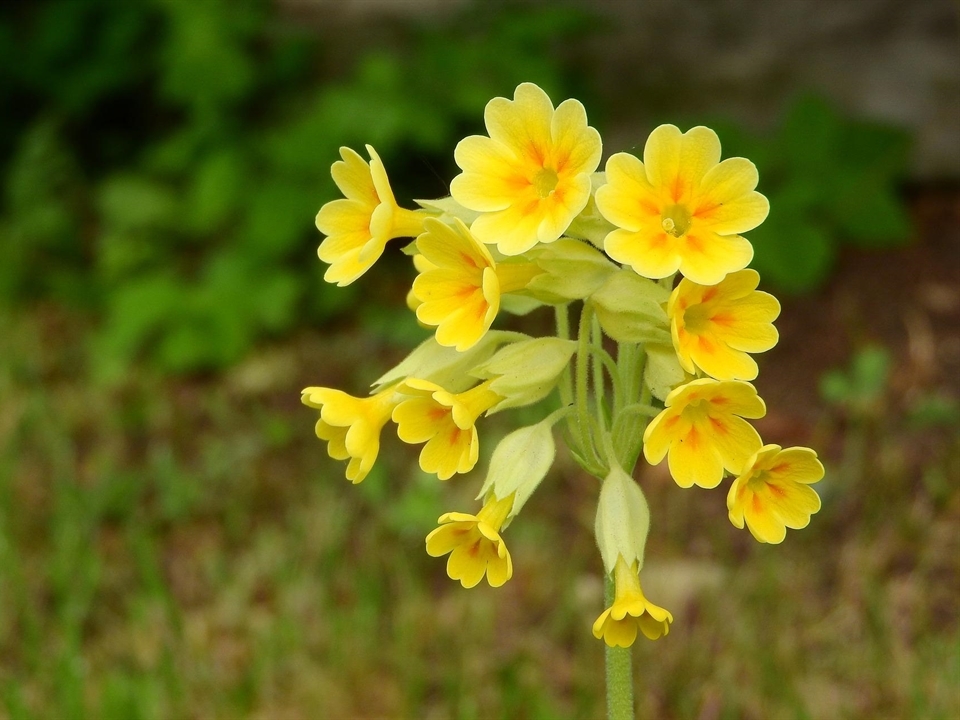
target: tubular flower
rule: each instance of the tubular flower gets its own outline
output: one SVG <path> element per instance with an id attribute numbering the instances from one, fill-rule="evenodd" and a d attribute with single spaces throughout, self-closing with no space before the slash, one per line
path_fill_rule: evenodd
<path id="1" fill-rule="evenodd" d="M 649 602 L 642 592 L 639 580 L 637 564 L 630 565 L 619 555 L 614 569 L 615 589 L 615 599 L 611 607 L 605 609 L 593 625 L 593 634 L 598 639 L 603 639 L 609 647 L 629 647 L 635 642 L 638 629 L 649 639 L 654 640 L 668 634 L 673 617 L 670 612 Z"/>
<path id="2" fill-rule="evenodd" d="M 613 260 L 631 265 L 638 274 L 653 279 L 669 276 L 678 270 L 692 281 L 705 285 L 717 284 L 728 273 L 742 269 L 753 259 L 752 245 L 738 234 L 753 229 L 767 217 L 769 206 L 767 199 L 755 191 L 759 176 L 754 164 L 743 158 L 730 158 L 720 163 L 720 142 L 715 132 L 705 127 L 696 127 L 683 134 L 674 125 L 661 125 L 650 134 L 644 149 L 643 162 L 628 153 L 616 153 L 606 163 L 606 183 L 596 191 L 597 206 L 603 216 L 618 228 L 607 235 L 603 247 Z"/>
<path id="3" fill-rule="evenodd" d="M 484 120 L 489 136 L 471 136 L 459 141 L 455 151 L 455 160 L 463 172 L 451 181 L 451 195 L 464 207 L 483 213 L 472 224 L 471 229 L 481 241 L 497 245 L 503 255 L 519 255 L 539 242 L 548 243 L 558 239 L 587 204 L 591 194 L 591 175 L 600 163 L 601 139 L 598 132 L 588 125 L 584 107 L 578 100 L 568 99 L 555 109 L 546 93 L 533 83 L 522 83 L 516 88 L 513 101 L 500 97 L 489 100 L 484 112 Z"/>
<path id="4" fill-rule="evenodd" d="M 487 248 L 476 239 L 461 220 L 455 219 L 452 226 L 435 219 L 427 219 L 424 223 L 425 232 L 416 240 L 421 260 L 414 262 L 420 272 L 413 284 L 411 302 L 420 302 L 416 307 L 417 318 L 425 325 L 437 326 L 436 337 L 438 343 L 462 351 L 467 350 L 479 341 L 490 327 L 499 310 L 501 294 L 523 289 L 532 278 L 542 271 L 534 263 L 496 263 Z"/>
<path id="5" fill-rule="evenodd" d="M 400 387 L 400 392 L 408 396 L 393 409 L 392 417 L 398 426 L 398 435 L 402 441 L 411 444 L 426 443 L 419 457 L 420 466 L 425 472 L 436 473 L 441 480 L 449 479 L 453 474 L 470 472 L 478 460 L 479 439 L 475 424 L 477 418 L 503 398 L 490 389 L 491 379 L 461 393 L 453 394 L 432 382 L 416 379 L 407 379 Z"/>
<path id="6" fill-rule="evenodd" d="M 667 395 L 664 410 L 652 420 L 644 432 L 643 451 L 648 462 L 656 466 L 669 453 L 668 464 L 672 476 L 680 487 L 689 487 L 694 484 L 704 488 L 717 487 L 725 470 L 738 475 L 752 454 L 761 447 L 762 442 L 757 432 L 743 417 L 758 418 L 765 414 L 765 405 L 751 384 L 739 381 L 718 381 L 711 379 L 698 379 L 676 388 Z"/>
<path id="7" fill-rule="evenodd" d="M 780 313 L 780 304 L 773 296 L 756 290 L 760 275 L 753 270 L 749 269 L 728 274 L 717 286 L 700 285 L 684 278 L 672 292 L 667 306 L 674 346 L 681 364 L 688 373 L 695 374 L 695 365 L 708 375 L 719 380 L 754 380 L 758 374 L 757 364 L 747 353 L 763 352 L 773 347 L 778 339 L 778 332 L 771 323 Z"/>
<path id="8" fill-rule="evenodd" d="M 350 284 L 368 270 L 380 256 L 389 240 L 401 237 L 414 237 L 422 231 L 424 213 L 401 208 L 397 205 L 382 162 L 373 148 L 368 144 L 366 148 L 371 158 L 368 165 L 359 154 L 347 147 L 340 147 L 341 160 L 334 163 L 331 170 L 334 181 L 345 197 L 326 203 L 316 215 L 316 227 L 327 236 L 318 249 L 319 258 L 330 265 L 324 276 L 325 281 L 342 286 Z"/>
<path id="9" fill-rule="evenodd" d="M 513 569 L 511 557 L 499 532 L 514 503 L 514 494 L 498 500 L 491 494 L 477 515 L 455 512 L 443 514 L 438 521 L 439 526 L 426 537 L 426 549 L 428 554 L 434 557 L 440 557 L 448 553 L 447 574 L 451 579 L 459 580 L 464 588 L 471 588 L 477 585 L 485 575 L 490 586 L 499 587 L 512 577 Z"/>
<path id="10" fill-rule="evenodd" d="M 812 514 L 821 508 L 820 498 L 809 485 L 823 479 L 825 469 L 812 449 L 801 447 L 782 449 L 779 445 L 767 444 L 755 453 L 746 464 L 744 470 L 731 486 L 727 498 L 729 518 L 736 527 L 742 529 L 745 523 L 753 536 L 760 542 L 777 544 L 784 540 L 787 528 L 799 529 L 808 526 Z"/>
<path id="11" fill-rule="evenodd" d="M 397 399 L 394 386 L 367 398 L 357 398 L 335 389 L 316 387 L 308 387 L 302 391 L 301 399 L 304 404 L 320 410 L 321 415 L 315 426 L 316 436 L 328 442 L 328 455 L 337 460 L 350 460 L 346 472 L 347 479 L 356 484 L 364 479 L 374 464 L 378 455 L 381 430 L 390 418 Z"/>

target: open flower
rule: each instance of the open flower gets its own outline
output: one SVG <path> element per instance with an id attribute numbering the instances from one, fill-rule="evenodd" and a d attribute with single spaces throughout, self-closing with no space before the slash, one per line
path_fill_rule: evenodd
<path id="1" fill-rule="evenodd" d="M 455 218 L 452 226 L 435 219 L 427 219 L 424 223 L 425 232 L 416 239 L 419 260 L 414 263 L 421 272 L 413 282 L 411 304 L 415 303 L 417 318 L 425 325 L 437 326 L 436 339 L 440 345 L 456 347 L 458 351 L 467 350 L 479 341 L 490 327 L 499 310 L 501 294 L 523 289 L 532 278 L 542 271 L 536 264 L 523 262 L 497 264 L 486 247 L 477 240 L 461 220 Z"/>
<path id="2" fill-rule="evenodd" d="M 513 569 L 511 557 L 499 532 L 513 505 L 514 494 L 498 500 L 491 494 L 477 515 L 455 512 L 443 514 L 438 521 L 439 526 L 426 537 L 426 549 L 428 554 L 434 557 L 440 557 L 448 553 L 447 574 L 452 579 L 460 581 L 464 588 L 475 587 L 486 574 L 488 583 L 493 587 L 499 587 L 512 577 Z"/>
<path id="3" fill-rule="evenodd" d="M 425 213 L 401 208 L 397 205 L 381 160 L 372 147 L 366 146 L 371 159 L 368 165 L 359 154 L 347 147 L 340 147 L 341 160 L 334 163 L 331 170 L 334 181 L 345 197 L 326 203 L 316 215 L 316 227 L 327 236 L 318 249 L 319 258 L 330 265 L 323 278 L 327 281 L 342 286 L 350 284 L 368 270 L 381 255 L 388 240 L 401 237 L 414 237 L 421 232 Z"/>
<path id="4" fill-rule="evenodd" d="M 475 424 L 478 417 L 503 398 L 490 389 L 491 380 L 482 383 L 469 390 L 456 394 L 448 392 L 433 382 L 410 378 L 400 384 L 400 392 L 408 396 L 395 407 L 392 416 L 398 427 L 398 435 L 402 441 L 411 444 L 426 443 L 419 457 L 420 466 L 425 472 L 436 473 L 441 480 L 449 479 L 453 474 L 470 472 L 478 460 L 479 439 Z"/>
<path id="5" fill-rule="evenodd" d="M 328 442 L 328 454 L 336 460 L 350 460 L 345 475 L 353 483 L 361 482 L 373 466 L 378 456 L 381 430 L 390 418 L 397 399 L 394 386 L 367 398 L 356 398 L 338 390 L 320 387 L 308 387 L 302 391 L 301 399 L 304 404 L 320 410 L 321 415 L 315 426 L 316 433 L 319 438 Z"/>
<path id="6" fill-rule="evenodd" d="M 749 269 L 729 274 L 716 286 L 704 286 L 684 278 L 672 292 L 667 306 L 674 346 L 681 364 L 688 373 L 695 373 L 695 365 L 705 373 L 718 380 L 754 380 L 758 373 L 757 363 L 746 353 L 763 352 L 773 347 L 778 339 L 778 332 L 771 323 L 780 313 L 780 304 L 773 296 L 756 290 L 760 277 L 756 271 Z"/>
<path id="7" fill-rule="evenodd" d="M 739 381 L 719 381 L 704 378 L 692 381 L 671 391 L 665 399 L 665 409 L 650 422 L 643 436 L 643 452 L 648 462 L 655 466 L 669 453 L 668 464 L 672 476 L 680 487 L 695 485 L 706 488 L 717 487 L 725 470 L 738 475 L 752 454 L 762 446 L 758 432 L 742 417 L 759 418 L 765 414 L 765 405 L 751 384 Z"/>
<path id="8" fill-rule="evenodd" d="M 484 112 L 484 120 L 489 136 L 471 136 L 459 141 L 455 151 L 455 160 L 463 172 L 451 182 L 451 195 L 463 206 L 482 213 L 470 227 L 482 242 L 496 244 L 504 256 L 521 254 L 539 242 L 548 243 L 559 238 L 578 214 L 586 207 L 591 191 L 591 175 L 597 168 L 601 154 L 601 140 L 598 132 L 588 125 L 584 107 L 578 100 L 568 99 L 555 109 L 546 93 L 533 83 L 522 83 L 515 89 L 514 100 L 498 97 L 489 101 Z"/>
<path id="9" fill-rule="evenodd" d="M 731 485 L 727 498 L 729 517 L 734 526 L 742 529 L 745 523 L 753 536 L 760 542 L 779 544 L 785 538 L 786 528 L 800 529 L 808 525 L 812 514 L 821 508 L 820 498 L 809 485 L 823 479 L 825 469 L 812 449 L 801 447 L 782 449 L 779 445 L 767 444 L 750 458 L 741 474 Z"/>
<path id="10" fill-rule="evenodd" d="M 753 259 L 752 245 L 737 234 L 753 229 L 767 217 L 769 206 L 767 199 L 755 191 L 759 176 L 754 164 L 743 158 L 730 158 L 720 163 L 720 142 L 715 132 L 705 127 L 696 127 L 683 134 L 674 125 L 661 125 L 652 132 L 645 145 L 643 162 L 628 153 L 616 153 L 606 163 L 606 183 L 596 191 L 597 206 L 605 218 L 619 228 L 606 235 L 603 247 L 612 259 L 631 265 L 639 275 L 655 279 L 669 276 L 678 270 L 689 279 L 704 285 L 715 285 L 728 273 L 742 269 Z"/>
<path id="11" fill-rule="evenodd" d="M 609 647 L 630 647 L 637 637 L 638 628 L 648 639 L 654 640 L 668 633 L 673 617 L 670 612 L 648 601 L 642 592 L 639 580 L 637 564 L 630 565 L 619 555 L 614 571 L 615 591 L 615 599 L 611 607 L 605 609 L 593 625 L 593 634 L 598 639 L 603 639 Z"/>

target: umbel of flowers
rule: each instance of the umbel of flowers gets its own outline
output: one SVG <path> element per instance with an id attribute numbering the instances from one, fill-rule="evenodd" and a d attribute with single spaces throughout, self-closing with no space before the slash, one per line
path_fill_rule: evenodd
<path id="1" fill-rule="evenodd" d="M 722 160 L 719 137 L 707 127 L 659 126 L 648 137 L 641 158 L 625 152 L 611 155 L 600 172 L 601 140 L 580 102 L 569 98 L 555 107 L 543 89 L 527 82 L 517 87 L 513 99 L 493 98 L 483 112 L 487 133 L 460 140 L 453 155 L 461 171 L 450 183 L 451 196 L 404 208 L 397 204 L 379 156 L 367 145 L 369 162 L 346 147 L 331 172 L 344 196 L 321 207 L 315 223 L 326 236 L 318 250 L 329 282 L 345 285 L 358 280 L 380 256 L 387 242 L 405 238 L 417 274 L 407 301 L 420 323 L 434 332 L 401 363 L 374 382 L 370 395 L 360 398 L 330 388 L 306 387 L 301 400 L 320 412 L 315 431 L 333 458 L 346 461 L 346 479 L 359 484 L 376 462 L 382 429 L 392 422 L 401 441 L 420 446 L 419 466 L 443 480 L 473 471 L 479 459 L 482 418 L 508 408 L 544 403 L 551 409 L 539 423 L 512 431 L 496 445 L 473 512 L 448 511 L 425 539 L 430 556 L 447 556 L 447 574 L 469 589 L 485 578 L 495 588 L 510 580 L 515 567 L 506 542 L 506 529 L 547 475 L 555 456 L 554 429 L 557 425 L 573 459 L 599 480 L 596 538 L 611 593 L 592 630 L 610 646 L 630 647 L 639 633 L 652 640 L 668 634 L 673 615 L 647 599 L 639 583 L 651 514 L 633 471 L 641 455 L 652 465 L 666 460 L 678 487 L 716 488 L 731 477 L 725 500 L 731 522 L 763 543 L 781 543 L 787 528 L 804 528 L 821 503 L 812 487 L 825 473 L 813 450 L 765 444 L 749 421 L 765 416 L 766 406 L 751 383 L 759 373 L 753 355 L 776 345 L 779 302 L 758 288 L 759 275 L 748 267 L 754 252 L 744 234 L 763 223 L 769 208 L 753 162 L 737 157 Z M 555 310 L 556 335 L 536 338 L 492 328 L 500 313 L 526 313 L 549 305 Z M 571 332 L 571 309 L 580 313 Z"/>

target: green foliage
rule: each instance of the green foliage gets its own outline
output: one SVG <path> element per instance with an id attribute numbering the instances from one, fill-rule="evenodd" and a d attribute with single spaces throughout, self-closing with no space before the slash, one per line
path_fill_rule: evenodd
<path id="1" fill-rule="evenodd" d="M 566 76 L 548 46 L 583 30 L 583 14 L 564 8 L 517 10 L 469 8 L 446 23 L 417 28 L 401 52 L 379 48 L 363 52 L 347 79 L 333 82 L 314 71 L 327 60 L 321 38 L 276 31 L 267 0 L 148 0 L 133 5 L 114 0 L 44 0 L 21 12 L 0 10 L 0 57 L 13 72 L 0 82 L 0 105 L 25 109 L 3 120 L 0 160 L 4 189 L 0 218 L 0 304 L 50 299 L 89 310 L 99 328 L 91 346 L 101 375 L 116 376 L 138 358 L 171 372 L 221 367 L 238 360 L 260 337 L 286 332 L 303 322 L 322 322 L 359 300 L 358 293 L 325 288 L 313 248 L 321 240 L 310 222 L 321 204 L 337 194 L 327 171 L 341 145 L 373 144 L 385 159 L 398 186 L 409 175 L 398 161 L 401 151 L 426 163 L 449 164 L 450 150 L 466 124 L 477 123 L 486 100 L 528 79 L 559 92 Z"/>
<path id="2" fill-rule="evenodd" d="M 883 248 L 903 243 L 910 235 L 910 224 L 896 188 L 906 169 L 909 136 L 902 130 L 881 124 L 845 118 L 823 99 L 810 96 L 797 99 L 772 137 L 760 137 L 728 124 L 718 123 L 726 155 L 740 155 L 752 159 L 760 170 L 761 190 L 771 201 L 770 217 L 748 236 L 755 249 L 754 267 L 781 291 L 797 293 L 814 289 L 831 274 L 839 250 L 845 243 L 865 248 Z"/>
<path id="3" fill-rule="evenodd" d="M 824 400 L 831 404 L 845 409 L 858 416 L 869 415 L 879 406 L 888 390 L 891 361 L 889 350 L 878 346 L 871 346 L 860 350 L 853 358 L 848 371 L 836 369 L 827 373 L 821 378 L 820 393 Z"/>

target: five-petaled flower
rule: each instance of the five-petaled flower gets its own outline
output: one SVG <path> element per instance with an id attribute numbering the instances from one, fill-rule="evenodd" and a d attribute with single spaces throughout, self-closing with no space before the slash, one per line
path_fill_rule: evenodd
<path id="1" fill-rule="evenodd" d="M 486 247 L 477 240 L 461 220 L 455 218 L 452 226 L 435 219 L 427 219 L 424 224 L 425 232 L 418 237 L 416 243 L 419 253 L 413 260 L 420 273 L 414 281 L 411 293 L 418 320 L 427 326 L 437 326 L 436 337 L 438 343 L 462 352 L 476 344 L 487 331 L 497 314 L 502 294 L 523 289 L 532 278 L 542 271 L 536 264 L 523 262 L 497 264 Z"/>
<path id="2" fill-rule="evenodd" d="M 768 199 L 754 190 L 758 181 L 756 166 L 745 158 L 731 158 L 720 162 L 720 142 L 715 132 L 705 127 L 696 127 L 683 134 L 674 125 L 661 125 L 651 133 L 644 148 L 643 161 L 628 153 L 615 153 L 606 163 L 606 184 L 596 190 L 596 205 L 604 217 L 618 228 L 606 235 L 604 249 L 614 260 L 631 265 L 638 274 L 653 279 L 667 277 L 679 270 L 685 277 L 704 285 L 717 284 L 726 274 L 745 268 L 753 256 L 752 245 L 738 234 L 755 228 L 766 218 L 769 208 Z"/>
<path id="3" fill-rule="evenodd" d="M 332 164 L 331 173 L 336 184 L 345 197 L 331 201 L 322 206 L 316 217 L 316 227 L 327 236 L 318 249 L 319 258 L 330 265 L 323 276 L 326 281 L 342 286 L 352 283 L 370 268 L 382 254 L 388 240 L 403 237 L 415 237 L 422 231 L 424 212 L 401 208 L 397 205 L 382 162 L 372 147 L 368 144 L 366 148 L 371 158 L 368 165 L 359 154 L 347 147 L 340 147 L 341 160 Z"/>
<path id="4" fill-rule="evenodd" d="M 779 315 L 780 304 L 772 295 L 756 290 L 759 280 L 757 271 L 748 269 L 729 274 L 719 284 L 712 286 L 700 285 L 686 278 L 682 279 L 671 295 L 667 307 L 675 350 L 682 366 L 690 375 L 696 372 L 695 366 L 711 377 L 720 380 L 754 380 L 758 374 L 758 365 L 747 353 L 763 352 L 773 347 L 778 339 L 778 333 L 771 322 Z"/>
<path id="5" fill-rule="evenodd" d="M 785 538 L 786 528 L 800 529 L 808 525 L 812 514 L 821 508 L 820 496 L 808 485 L 818 482 L 824 475 L 824 468 L 813 449 L 802 447 L 782 449 L 779 445 L 767 444 L 748 460 L 742 472 L 731 485 L 727 498 L 729 517 L 734 526 L 742 529 L 745 523 L 752 534 L 759 542 L 779 544 Z"/>
<path id="6" fill-rule="evenodd" d="M 455 160 L 463 172 L 454 178 L 450 187 L 453 198 L 463 206 L 481 213 L 470 228 L 482 242 L 495 244 L 503 255 L 519 255 L 539 243 L 549 243 L 558 239 L 587 204 L 591 193 L 591 175 L 597 168 L 601 155 L 600 133 L 588 125 L 584 106 L 575 99 L 564 100 L 555 110 L 546 93 L 533 83 L 522 83 L 515 89 L 514 100 L 498 97 L 489 101 L 484 112 L 484 120 L 489 136 L 470 136 L 460 141 L 455 150 Z"/>
<path id="7" fill-rule="evenodd" d="M 398 435 L 402 441 L 411 444 L 426 443 L 419 456 L 420 467 L 426 472 L 437 474 L 439 479 L 446 480 L 455 474 L 469 472 L 476 464 L 479 455 L 479 436 L 475 424 L 478 417 L 503 399 L 489 388 L 494 380 L 488 380 L 462 393 L 454 394 L 429 381 L 411 378 L 399 385 L 399 391 L 407 396 L 393 410 L 392 419 L 398 424 Z"/>
<path id="8" fill-rule="evenodd" d="M 438 521 L 439 526 L 426 537 L 426 549 L 429 556 L 440 557 L 449 553 L 446 569 L 449 578 L 460 581 L 464 588 L 475 587 L 485 575 L 490 586 L 499 587 L 512 577 L 513 569 L 511 556 L 499 533 L 512 508 L 514 500 L 513 494 L 499 500 L 491 493 L 477 515 L 455 512 L 443 514 Z"/>
<path id="9" fill-rule="evenodd" d="M 692 381 L 671 391 L 665 399 L 665 408 L 648 424 L 643 437 L 643 452 L 648 462 L 655 466 L 669 453 L 668 462 L 671 475 L 680 487 L 689 487 L 695 484 L 704 488 L 715 488 L 722 479 L 724 470 L 738 475 L 752 454 L 762 446 L 759 433 L 742 418 L 759 418 L 765 414 L 765 405 L 751 384 L 740 381 L 720 381 L 705 378 Z"/>
<path id="10" fill-rule="evenodd" d="M 316 436 L 328 442 L 328 455 L 337 460 L 349 460 L 346 472 L 347 479 L 356 484 L 364 480 L 378 457 L 381 430 L 389 419 L 398 399 L 393 386 L 367 398 L 357 398 L 335 389 L 319 387 L 308 387 L 302 391 L 301 399 L 305 405 L 320 410 L 320 416 L 315 427 Z"/>
<path id="11" fill-rule="evenodd" d="M 668 633 L 673 617 L 670 612 L 650 602 L 642 592 L 639 579 L 637 564 L 629 565 L 621 555 L 617 559 L 614 571 L 615 597 L 613 604 L 598 617 L 593 626 L 593 634 L 598 639 L 603 639 L 610 647 L 629 647 L 634 643 L 639 629 L 648 639 L 654 640 Z"/>

